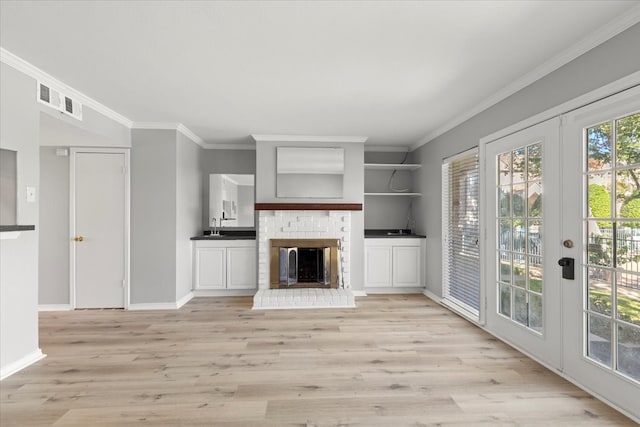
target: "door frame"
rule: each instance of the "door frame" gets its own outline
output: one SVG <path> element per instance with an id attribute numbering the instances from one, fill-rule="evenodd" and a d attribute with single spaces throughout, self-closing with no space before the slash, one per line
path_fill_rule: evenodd
<path id="1" fill-rule="evenodd" d="M 123 303 L 124 309 L 129 309 L 130 303 L 130 149 L 126 148 L 105 148 L 83 147 L 70 147 L 70 167 L 69 228 L 70 236 L 69 240 L 70 250 L 70 284 L 69 303 L 72 310 L 76 309 L 76 245 L 73 239 L 76 234 L 76 187 L 75 183 L 76 177 L 76 156 L 78 153 L 115 154 L 123 154 L 125 163 L 124 180 L 124 243 L 125 241 L 124 250 L 124 299 Z"/>

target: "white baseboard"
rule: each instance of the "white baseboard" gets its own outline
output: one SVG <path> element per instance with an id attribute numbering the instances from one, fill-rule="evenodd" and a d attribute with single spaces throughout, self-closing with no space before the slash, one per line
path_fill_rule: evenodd
<path id="1" fill-rule="evenodd" d="M 69 304 L 41 304 L 39 305 L 38 306 L 38 311 L 42 312 L 49 311 L 70 311 L 71 309 L 71 305 Z"/>
<path id="2" fill-rule="evenodd" d="M 423 290 L 423 294 L 437 303 L 441 305 L 442 301 L 441 297 L 438 296 L 430 291 L 426 288 Z"/>
<path id="3" fill-rule="evenodd" d="M 188 292 L 186 295 L 179 299 L 176 303 L 176 308 L 178 309 L 180 308 L 190 301 L 194 296 L 193 292 Z"/>
<path id="4" fill-rule="evenodd" d="M 41 349 L 38 349 L 26 355 L 18 360 L 0 368 L 0 380 L 4 380 L 6 378 L 40 360 L 46 357 L 46 355 L 42 353 Z"/>
<path id="5" fill-rule="evenodd" d="M 366 288 L 365 292 L 370 295 L 377 294 L 422 294 L 425 288 L 419 287 L 385 287 L 373 288 L 369 287 L 371 288 Z"/>
<path id="6" fill-rule="evenodd" d="M 351 291 L 355 297 L 365 297 L 367 296 L 367 292 L 364 290 L 355 290 L 351 289 Z"/>
<path id="7" fill-rule="evenodd" d="M 128 309 L 132 311 L 145 310 L 174 310 L 178 309 L 191 300 L 194 296 L 193 292 L 190 292 L 175 302 L 149 303 L 130 303 Z"/>
<path id="8" fill-rule="evenodd" d="M 236 296 L 254 296 L 258 290 L 256 289 L 233 289 L 229 290 L 225 289 L 218 290 L 214 289 L 201 289 L 197 290 L 193 290 L 193 295 L 196 297 L 213 297 Z"/>

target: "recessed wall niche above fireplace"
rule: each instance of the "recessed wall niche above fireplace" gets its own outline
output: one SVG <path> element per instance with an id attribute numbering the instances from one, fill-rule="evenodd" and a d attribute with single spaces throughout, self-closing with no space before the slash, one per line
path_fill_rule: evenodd
<path id="1" fill-rule="evenodd" d="M 271 239 L 270 248 L 270 289 L 295 288 L 337 288 L 340 275 L 339 268 L 339 239 L 297 239 Z"/>

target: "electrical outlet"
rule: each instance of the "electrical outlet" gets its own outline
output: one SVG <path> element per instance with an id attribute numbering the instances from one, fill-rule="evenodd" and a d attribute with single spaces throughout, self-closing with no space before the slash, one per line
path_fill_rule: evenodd
<path id="1" fill-rule="evenodd" d="M 27 186 L 26 189 L 26 201 L 30 203 L 34 203 L 36 200 L 36 187 L 31 186 Z"/>

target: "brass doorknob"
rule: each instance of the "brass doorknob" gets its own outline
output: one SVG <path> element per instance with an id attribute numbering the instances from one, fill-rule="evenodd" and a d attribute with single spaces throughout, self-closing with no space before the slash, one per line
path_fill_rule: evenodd
<path id="1" fill-rule="evenodd" d="M 83 236 L 78 236 L 73 239 L 73 240 L 77 242 L 82 242 L 84 240 Z"/>

